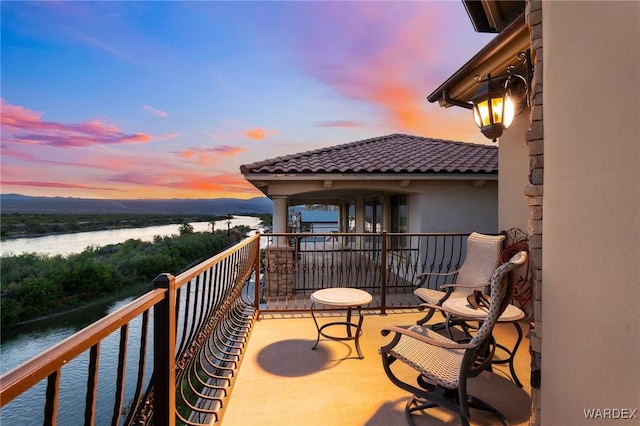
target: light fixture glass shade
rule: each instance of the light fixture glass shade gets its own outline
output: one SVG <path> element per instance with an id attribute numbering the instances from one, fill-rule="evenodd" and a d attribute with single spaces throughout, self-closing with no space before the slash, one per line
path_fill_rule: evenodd
<path id="1" fill-rule="evenodd" d="M 513 120 L 515 115 L 515 109 L 512 100 L 508 97 L 491 98 L 491 108 L 489 108 L 489 100 L 485 100 L 475 104 L 473 109 L 474 115 L 474 119 L 479 128 L 493 124 L 503 124 L 505 128 L 509 127 Z"/>
<path id="2" fill-rule="evenodd" d="M 504 105 L 503 118 L 502 122 L 505 129 L 508 129 L 512 123 L 515 117 L 515 104 L 510 96 L 505 96 L 504 101 Z"/>
<path id="3" fill-rule="evenodd" d="M 512 100 L 509 96 L 504 84 L 504 80 L 491 79 L 490 77 L 481 86 L 472 100 L 474 119 L 483 134 L 494 141 L 512 124 L 515 116 L 515 106 Z"/>
<path id="4" fill-rule="evenodd" d="M 489 115 L 488 108 L 488 101 L 484 101 L 474 105 L 473 110 L 474 119 L 477 126 L 480 128 L 482 127 L 484 122 L 486 121 L 488 122 Z"/>

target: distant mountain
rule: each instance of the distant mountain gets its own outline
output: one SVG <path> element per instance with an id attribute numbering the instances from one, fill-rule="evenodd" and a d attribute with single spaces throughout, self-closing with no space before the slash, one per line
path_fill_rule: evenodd
<path id="1" fill-rule="evenodd" d="M 35 197 L 16 194 L 0 194 L 0 210 L 4 213 L 55 213 L 84 214 L 88 213 L 119 214 L 127 213 L 134 214 L 210 214 L 214 215 L 252 213 L 272 213 L 272 201 L 266 197 L 257 197 L 245 200 L 232 198 L 206 199 L 130 200 L 85 199 L 81 198 L 49 197 Z"/>

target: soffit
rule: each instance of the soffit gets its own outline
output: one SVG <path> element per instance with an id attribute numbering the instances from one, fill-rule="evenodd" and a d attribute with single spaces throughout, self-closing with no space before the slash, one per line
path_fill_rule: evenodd
<path id="1" fill-rule="evenodd" d="M 519 0 L 500 1 L 492 0 L 462 0 L 464 6 L 467 12 L 476 32 L 480 32 L 499 33 L 524 12 L 526 6 L 525 1 Z"/>

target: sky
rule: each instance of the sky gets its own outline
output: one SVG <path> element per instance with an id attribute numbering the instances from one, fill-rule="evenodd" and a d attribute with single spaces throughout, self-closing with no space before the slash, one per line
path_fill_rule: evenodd
<path id="1" fill-rule="evenodd" d="M 106 199 L 249 198 L 263 195 L 242 177 L 239 165 L 379 136 L 400 133 L 476 143 L 488 143 L 476 127 L 469 109 L 442 108 L 425 98 L 495 36 L 475 33 L 461 1 L 450 1 L 289 1 L 285 2 L 213 1 L 50 1 L 42 2 L 2 1 L 0 53 L 1 89 L 1 193 Z"/>

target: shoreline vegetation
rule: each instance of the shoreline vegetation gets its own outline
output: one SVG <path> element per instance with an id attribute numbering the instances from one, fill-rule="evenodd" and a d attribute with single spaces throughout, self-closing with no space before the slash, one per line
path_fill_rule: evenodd
<path id="1" fill-rule="evenodd" d="M 228 234 L 225 229 L 214 232 L 194 232 L 189 222 L 222 220 L 227 216 L 190 216 L 178 217 L 174 215 L 31 215 L 2 214 L 3 236 L 6 224 L 7 234 L 18 237 L 8 229 L 19 229 L 22 237 L 42 232 L 36 231 L 46 226 L 48 230 L 46 234 L 76 232 L 181 223 L 180 234 L 168 237 L 156 236 L 152 242 L 131 239 L 119 244 L 112 244 L 100 247 L 87 247 L 83 252 L 66 256 L 53 256 L 30 253 L 2 255 L 0 265 L 0 318 L 2 331 L 72 312 L 105 300 L 138 295 L 150 285 L 157 275 L 167 272 L 176 275 L 194 265 L 211 257 L 245 237 L 250 229 L 244 226 L 234 227 Z M 244 214 L 261 218 L 266 224 L 271 222 L 270 215 Z M 72 229 L 79 223 L 88 223 L 92 229 Z M 4 221 L 6 217 L 12 218 L 8 223 Z"/>

